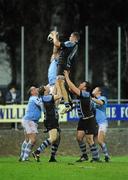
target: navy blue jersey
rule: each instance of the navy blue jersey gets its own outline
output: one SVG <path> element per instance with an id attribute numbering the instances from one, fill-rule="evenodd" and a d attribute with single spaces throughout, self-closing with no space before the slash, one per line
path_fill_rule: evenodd
<path id="1" fill-rule="evenodd" d="M 55 121 L 53 120 L 58 119 L 58 112 L 56 107 L 55 104 L 54 100 L 53 95 L 44 95 L 43 97 L 42 95 L 42 100 L 44 104 L 44 119 L 46 120 L 50 120 Z"/>
<path id="2" fill-rule="evenodd" d="M 78 114 L 80 118 L 86 118 L 94 116 L 93 110 L 92 106 L 91 101 L 90 93 L 85 91 L 86 90 L 82 90 L 80 93 L 79 100 L 80 100 L 78 104 L 77 105 Z"/>
<path id="3" fill-rule="evenodd" d="M 59 64 L 63 64 L 68 65 L 66 66 L 70 68 L 74 61 L 74 59 L 77 53 L 78 47 L 78 43 L 76 43 L 78 42 L 74 43 L 70 41 L 65 41 L 67 42 L 62 42 L 60 46 L 60 51 Z"/>

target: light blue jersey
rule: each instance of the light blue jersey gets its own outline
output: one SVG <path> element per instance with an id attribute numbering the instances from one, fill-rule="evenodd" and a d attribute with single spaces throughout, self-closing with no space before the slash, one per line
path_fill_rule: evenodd
<path id="1" fill-rule="evenodd" d="M 31 120 L 35 122 L 38 122 L 41 117 L 41 113 L 43 109 L 43 106 L 42 99 L 36 96 L 31 96 L 29 99 L 25 114 L 23 118 L 25 120 Z"/>
<path id="2" fill-rule="evenodd" d="M 105 103 L 103 105 L 99 105 L 95 103 L 96 113 L 95 111 L 96 115 L 96 120 L 98 124 L 107 123 L 106 111 L 107 103 L 107 98 L 104 96 L 100 96 L 96 99 L 101 100 Z"/>
<path id="3" fill-rule="evenodd" d="M 49 85 L 54 85 L 56 81 L 57 72 L 57 68 L 58 60 L 59 59 L 56 58 L 52 59 L 52 60 L 49 66 L 48 71 L 48 79 Z"/>
<path id="4" fill-rule="evenodd" d="M 67 42 L 64 42 L 65 47 L 74 47 L 75 43 L 74 43 L 70 41 L 65 41 Z"/>

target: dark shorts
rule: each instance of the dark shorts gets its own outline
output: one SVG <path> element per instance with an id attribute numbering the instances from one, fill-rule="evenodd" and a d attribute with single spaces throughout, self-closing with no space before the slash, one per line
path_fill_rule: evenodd
<path id="1" fill-rule="evenodd" d="M 44 125 L 45 127 L 48 131 L 52 129 L 59 129 L 59 124 L 57 119 L 53 120 L 55 119 L 46 119 L 48 120 L 44 120 Z"/>
<path id="2" fill-rule="evenodd" d="M 90 118 L 85 120 L 81 118 L 78 123 L 77 131 L 81 130 L 85 132 L 85 134 L 91 134 L 96 135 L 98 131 L 98 127 L 96 121 L 94 117 Z"/>
<path id="3" fill-rule="evenodd" d="M 64 64 L 58 64 L 57 69 L 57 77 L 59 75 L 63 75 L 64 77 L 64 70 L 66 70 L 66 65 Z"/>

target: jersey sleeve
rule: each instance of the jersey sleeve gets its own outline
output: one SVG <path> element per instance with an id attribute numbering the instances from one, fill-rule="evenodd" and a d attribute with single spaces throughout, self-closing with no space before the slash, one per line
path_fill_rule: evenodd
<path id="1" fill-rule="evenodd" d="M 65 47 L 72 47 L 76 44 L 71 42 L 71 41 L 66 41 L 65 43 L 64 41 Z"/>
<path id="2" fill-rule="evenodd" d="M 63 48 L 69 48 L 74 46 L 76 44 L 71 42 L 71 41 L 67 41 L 65 42 L 61 42 L 60 46 Z"/>

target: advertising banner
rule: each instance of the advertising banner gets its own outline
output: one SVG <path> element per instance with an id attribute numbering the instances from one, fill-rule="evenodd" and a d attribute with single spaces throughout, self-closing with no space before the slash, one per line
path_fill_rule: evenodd
<path id="1" fill-rule="evenodd" d="M 20 122 L 25 113 L 26 105 L 3 105 L 5 106 L 0 105 L 0 122 L 6 123 L 7 122 Z M 127 121 L 128 119 L 128 104 L 109 104 L 107 107 L 106 111 L 107 119 L 110 121 L 115 121 L 120 120 Z M 78 121 L 79 119 L 77 111 L 78 110 L 74 108 L 72 111 L 67 113 L 68 114 L 61 115 L 61 113 L 60 113 L 64 107 L 63 103 L 62 105 L 61 103 L 59 106 L 59 120 L 60 122 L 73 121 Z M 40 122 L 43 121 L 43 112 L 42 114 L 42 119 L 41 117 Z"/>

